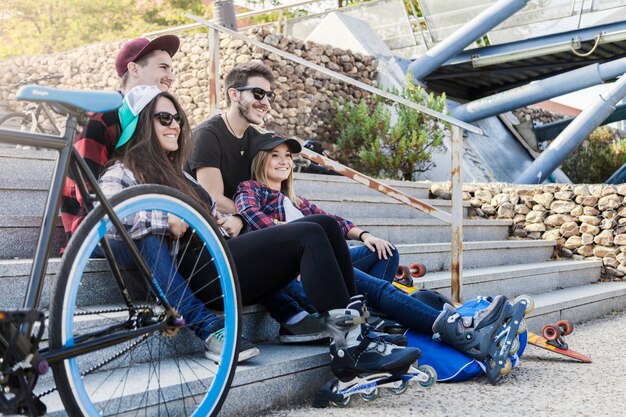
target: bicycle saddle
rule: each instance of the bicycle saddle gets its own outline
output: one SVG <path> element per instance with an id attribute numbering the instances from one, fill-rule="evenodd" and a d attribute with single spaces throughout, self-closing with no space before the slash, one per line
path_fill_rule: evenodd
<path id="1" fill-rule="evenodd" d="M 89 112 L 104 112 L 114 110 L 121 106 L 123 98 L 119 92 L 86 90 L 65 90 L 35 85 L 28 85 L 20 88 L 17 93 L 16 97 L 18 100 L 35 101 L 42 101 L 61 104 Z"/>

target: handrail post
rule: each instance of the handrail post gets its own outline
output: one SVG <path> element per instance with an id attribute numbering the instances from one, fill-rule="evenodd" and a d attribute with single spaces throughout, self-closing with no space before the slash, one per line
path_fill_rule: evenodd
<path id="1" fill-rule="evenodd" d="M 451 300 L 457 303 L 461 303 L 462 275 L 462 257 L 463 237 L 462 230 L 463 214 L 462 181 L 462 131 L 460 127 L 452 125 L 451 128 L 451 191 L 452 195 L 451 200 L 452 207 L 451 208 Z"/>
<path id="2" fill-rule="evenodd" d="M 213 28 L 209 28 L 208 37 L 208 49 L 209 53 L 208 74 L 208 78 L 209 84 L 208 88 L 209 92 L 209 115 L 212 116 L 216 115 L 219 111 L 219 43 L 219 32 Z"/>

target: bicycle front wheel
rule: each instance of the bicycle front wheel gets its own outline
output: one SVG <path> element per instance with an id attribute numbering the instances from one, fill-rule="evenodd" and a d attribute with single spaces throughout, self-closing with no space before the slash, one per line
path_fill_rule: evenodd
<path id="1" fill-rule="evenodd" d="M 51 334 L 50 347 L 53 352 L 89 341 L 98 344 L 102 337 L 127 334 L 169 319 L 162 299 L 178 309 L 185 300 L 175 301 L 171 295 L 185 287 L 187 298 L 194 297 L 203 301 L 201 305 L 223 305 L 224 337 L 220 365 L 204 357 L 204 341 L 197 335 L 202 323 L 195 321 L 196 313 L 183 314 L 184 326 L 180 328 L 152 331 L 111 346 L 101 346 L 97 350 L 52 364 L 56 385 L 68 415 L 106 415 L 213 416 L 218 413 L 227 394 L 236 368 L 240 322 L 240 302 L 236 272 L 228 249 L 212 218 L 185 195 L 168 187 L 153 185 L 143 185 L 126 189 L 110 200 L 117 216 L 123 221 L 138 215 L 149 217 L 154 210 L 170 213 L 181 219 L 190 227 L 185 235 L 177 241 L 163 235 L 155 238 L 167 251 L 153 245 L 150 254 L 143 255 L 157 290 L 150 290 L 146 281 L 136 268 L 129 268 L 119 249 L 121 241 L 113 242 L 114 227 L 100 205 L 87 216 L 71 240 L 63 259 L 51 304 L 50 319 Z M 105 235 L 114 250 L 115 266 L 122 266 L 117 280 L 107 259 L 89 259 Z M 153 253 L 171 257 L 168 282 L 158 281 Z M 189 254 L 203 252 L 205 256 L 193 258 L 203 260 L 191 264 L 183 261 Z M 211 286 L 215 298 L 209 301 L 203 292 Z M 176 281 L 176 276 L 187 278 Z"/>

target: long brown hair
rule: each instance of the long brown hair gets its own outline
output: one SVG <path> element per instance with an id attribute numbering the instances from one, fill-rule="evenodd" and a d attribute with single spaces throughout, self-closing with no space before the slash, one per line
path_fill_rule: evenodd
<path id="1" fill-rule="evenodd" d="M 176 189 L 195 199 L 204 208 L 209 212 L 208 202 L 201 198 L 183 174 L 183 165 L 187 158 L 190 134 L 189 123 L 185 113 L 179 103 L 173 95 L 167 92 L 160 92 L 140 113 L 136 129 L 132 137 L 122 149 L 121 163 L 132 172 L 139 183 L 144 184 L 156 184 L 165 185 Z M 165 152 L 161 147 L 154 125 L 154 118 L 156 103 L 162 97 L 171 101 L 176 109 L 177 113 L 181 116 L 180 131 L 178 138 L 178 150 L 171 152 Z"/>
<path id="2" fill-rule="evenodd" d="M 273 149 L 268 151 L 259 151 L 252 160 L 251 169 L 252 175 L 252 179 L 257 181 L 269 188 L 270 188 L 266 173 L 267 169 L 266 168 Z M 281 192 L 293 203 L 295 207 L 300 207 L 301 203 L 301 199 L 295 194 L 295 189 L 293 174 L 293 168 L 292 168 L 287 179 L 286 179 L 281 182 Z"/>

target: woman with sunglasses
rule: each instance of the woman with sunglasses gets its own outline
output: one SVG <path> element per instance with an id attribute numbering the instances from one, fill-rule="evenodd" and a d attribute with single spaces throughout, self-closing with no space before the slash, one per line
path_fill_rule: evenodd
<path id="1" fill-rule="evenodd" d="M 324 316 L 326 325 L 333 339 L 331 350 L 333 370 L 338 377 L 350 379 L 382 373 L 391 374 L 405 373 L 420 354 L 419 349 L 394 346 L 369 332 L 365 323 L 367 315 L 362 296 L 357 294 L 348 250 L 337 223 L 329 216 L 313 216 L 280 229 L 269 229 L 241 235 L 227 240 L 237 271 L 243 305 L 254 304 L 265 295 L 283 286 L 300 274 L 306 293 L 314 305 Z M 119 111 L 124 129 L 121 141 L 122 156 L 104 172 L 99 181 L 105 194 L 110 196 L 127 187 L 138 184 L 154 183 L 173 187 L 187 193 L 219 218 L 214 201 L 193 179 L 182 172 L 182 160 L 188 141 L 188 126 L 186 116 L 172 94 L 161 92 L 155 87 L 140 86 L 132 90 L 124 99 L 132 111 Z M 152 259 L 157 259 L 154 272 L 157 280 L 165 279 L 175 263 L 168 249 L 151 244 L 156 235 L 168 234 L 174 237 L 183 236 L 187 226 L 175 217 L 152 212 L 150 217 L 129 225 L 133 238 L 140 250 L 148 249 Z M 183 287 L 201 288 L 195 295 L 165 292 L 173 306 L 181 303 L 180 311 L 183 316 L 207 314 L 205 303 L 211 308 L 220 308 L 214 300 L 220 296 L 219 283 L 206 282 L 211 275 L 196 273 L 191 276 L 184 276 L 175 272 L 177 284 L 161 283 L 162 288 L 178 288 L 181 282 L 187 282 Z M 208 252 L 200 248 L 193 252 L 185 251 L 176 262 L 184 273 L 186 266 L 211 264 Z M 203 338 L 208 331 L 214 331 L 214 327 L 197 333 Z M 124 115 L 129 113 L 137 116 L 125 122 Z"/>
<path id="2" fill-rule="evenodd" d="M 232 238 L 241 232 L 244 225 L 242 218 L 238 215 L 232 199 L 239 183 L 250 179 L 250 141 L 260 133 L 252 125 L 259 125 L 269 110 L 275 94 L 270 91 L 274 78 L 272 71 L 258 60 L 235 66 L 225 77 L 224 84 L 228 108 L 221 114 L 213 117 L 197 126 L 193 133 L 193 147 L 184 169 L 201 184 L 217 202 L 217 207 L 224 214 L 235 214 L 219 221 L 221 225 Z M 260 302 L 280 325 L 279 340 L 284 343 L 296 343 L 323 340 L 328 337 L 322 320 L 318 316 L 309 314 L 303 306 L 285 290 L 281 289 Z"/>

